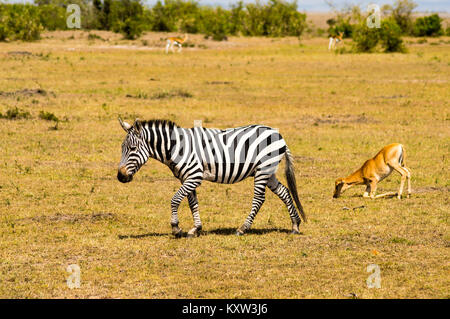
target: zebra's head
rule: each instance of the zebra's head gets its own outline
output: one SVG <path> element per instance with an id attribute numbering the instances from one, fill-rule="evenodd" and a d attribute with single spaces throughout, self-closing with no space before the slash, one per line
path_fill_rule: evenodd
<path id="1" fill-rule="evenodd" d="M 143 129 L 142 124 L 137 118 L 133 125 L 122 121 L 119 117 L 119 121 L 122 127 L 127 133 L 127 134 L 122 144 L 122 156 L 119 165 L 117 177 L 120 182 L 125 183 L 132 181 L 133 175 L 139 170 L 141 166 L 145 164 L 149 157 L 149 153 L 142 133 Z"/>

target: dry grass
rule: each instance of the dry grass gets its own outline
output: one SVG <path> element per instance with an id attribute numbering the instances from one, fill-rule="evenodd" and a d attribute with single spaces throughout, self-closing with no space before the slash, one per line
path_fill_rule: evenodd
<path id="1" fill-rule="evenodd" d="M 185 49 L 182 54 L 163 54 L 163 45 L 153 46 L 163 34 L 148 34 L 146 47 L 138 41 L 127 42 L 110 33 L 97 32 L 104 40 L 88 40 L 88 32 L 54 32 L 38 43 L 0 43 L 0 87 L 3 92 L 43 89 L 48 94 L 20 95 L 0 95 L 0 113 L 16 107 L 31 114 L 31 118 L 14 120 L 1 119 L 0 206 L 0 297 L 7 298 L 113 298 L 117 297 L 186 298 L 349 298 L 353 293 L 359 298 L 450 298 L 448 209 L 449 205 L 449 82 L 450 66 L 448 37 L 440 45 L 409 43 L 409 54 L 336 55 L 327 51 L 327 39 L 310 39 L 299 44 L 297 39 L 233 39 L 221 44 L 194 37 L 193 44 L 203 43 L 207 48 L 195 47 Z M 197 239 L 174 239 L 170 234 L 170 198 L 179 185 L 166 167 L 154 161 L 149 162 L 130 184 L 122 185 L 115 178 L 124 133 L 116 120 L 119 113 L 126 119 L 167 118 L 189 128 L 197 118 L 206 126 L 224 128 L 260 122 L 280 129 L 295 157 L 299 192 L 310 222 L 301 226 L 302 236 L 289 235 L 290 222 L 287 211 L 279 199 L 269 193 L 250 234 L 236 237 L 233 230 L 242 224 L 251 206 L 252 180 L 233 185 L 203 184 L 198 191 L 205 234 Z M 361 188 L 351 190 L 338 200 L 332 200 L 333 180 L 349 173 L 389 142 L 402 142 L 407 149 L 407 162 L 412 171 L 413 197 L 408 199 L 363 200 Z M 75 263 L 81 267 L 81 288 L 71 290 L 66 286 L 67 266 Z M 381 289 L 368 289 L 366 267 L 373 262 L 381 267 Z M 177 96 L 161 99 L 127 97 L 180 91 L 191 93 L 189 99 Z M 181 225 L 186 231 L 193 223 L 186 202 L 180 208 Z M 397 189 L 400 177 L 394 174 L 379 185 L 380 191 Z M 55 125 L 38 117 L 41 111 L 53 113 L 60 121 Z M 7 54 L 15 51 L 24 51 L 32 54 Z"/>

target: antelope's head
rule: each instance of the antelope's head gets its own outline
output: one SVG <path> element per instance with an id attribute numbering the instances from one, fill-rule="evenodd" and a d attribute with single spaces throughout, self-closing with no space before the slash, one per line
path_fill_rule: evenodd
<path id="1" fill-rule="evenodd" d="M 335 190 L 333 196 L 333 198 L 337 198 L 349 188 L 351 187 L 351 185 L 347 183 L 346 183 L 344 178 L 337 178 L 335 182 Z"/>
<path id="2" fill-rule="evenodd" d="M 132 181 L 134 174 L 145 164 L 149 157 L 148 147 L 144 140 L 142 132 L 143 130 L 142 124 L 137 118 L 133 125 L 123 121 L 119 117 L 119 121 L 122 127 L 127 133 L 127 134 L 122 144 L 122 156 L 119 164 L 117 177 L 120 182 L 125 183 Z"/>

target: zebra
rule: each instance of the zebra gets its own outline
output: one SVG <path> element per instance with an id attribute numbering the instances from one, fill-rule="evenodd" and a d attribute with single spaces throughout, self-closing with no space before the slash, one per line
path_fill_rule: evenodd
<path id="1" fill-rule="evenodd" d="M 122 144 L 122 154 L 118 169 L 117 177 L 120 182 L 125 183 L 132 181 L 134 174 L 151 158 L 158 160 L 169 167 L 176 178 L 180 180 L 181 186 L 171 199 L 171 220 L 172 234 L 176 237 L 181 237 L 183 233 L 179 226 L 178 209 L 182 200 L 187 196 L 190 209 L 193 215 L 194 227 L 187 232 L 187 237 L 198 237 L 202 228 L 196 189 L 204 180 L 212 182 L 227 184 L 236 183 L 250 177 L 254 177 L 254 194 L 251 211 L 242 226 L 236 230 L 236 235 L 243 235 L 251 226 L 260 208 L 265 200 L 265 192 L 266 186 L 280 198 L 287 207 L 292 223 L 292 234 L 299 234 L 299 226 L 301 222 L 297 209 L 306 223 L 306 216 L 298 196 L 292 156 L 284 140 L 277 130 L 263 125 L 252 125 L 222 130 L 202 127 L 184 128 L 169 120 L 155 120 L 143 121 L 136 119 L 133 126 L 119 118 L 119 122 L 127 134 Z M 284 186 L 276 177 L 276 170 L 284 155 L 286 162 L 285 174 L 288 182 L 288 187 Z"/>

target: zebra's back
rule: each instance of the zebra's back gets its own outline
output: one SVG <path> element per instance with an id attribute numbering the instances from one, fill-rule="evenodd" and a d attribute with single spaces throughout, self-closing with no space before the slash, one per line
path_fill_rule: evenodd
<path id="1" fill-rule="evenodd" d="M 277 167 L 286 150 L 286 144 L 284 140 L 277 130 L 263 125 L 251 125 L 236 128 L 232 128 L 223 130 L 198 127 L 190 129 L 190 135 L 192 138 L 192 146 L 203 168 L 203 178 L 209 181 L 228 184 L 238 182 L 250 176 L 254 176 L 257 171 L 263 171 L 269 175 L 275 173 Z"/>

